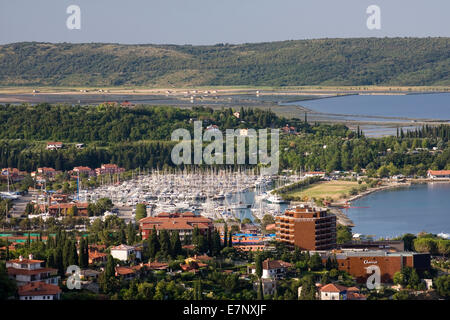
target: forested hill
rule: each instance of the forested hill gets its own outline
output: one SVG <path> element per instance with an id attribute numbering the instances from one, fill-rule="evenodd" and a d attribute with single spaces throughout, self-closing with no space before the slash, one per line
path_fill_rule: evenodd
<path id="1" fill-rule="evenodd" d="M 212 46 L 172 45 L 149 45 L 18 43 L 0 46 L 0 85 L 69 86 L 113 86 L 117 85 L 140 86 L 241 85 L 267 86 L 324 85 L 450 85 L 450 38 L 357 38 L 353 39 L 328 39 L 289 41 L 236 45 L 220 44 Z"/>

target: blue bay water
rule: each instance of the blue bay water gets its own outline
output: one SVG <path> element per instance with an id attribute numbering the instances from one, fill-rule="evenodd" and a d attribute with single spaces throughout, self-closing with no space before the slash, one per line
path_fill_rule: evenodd
<path id="1" fill-rule="evenodd" d="M 323 113 L 366 116 L 389 117 L 398 117 L 416 119 L 450 120 L 450 93 L 437 93 L 435 94 L 421 94 L 399 95 L 354 95 L 330 98 L 302 101 L 287 103 L 288 104 L 300 105 L 312 110 Z M 367 118 L 365 121 L 379 121 L 380 120 Z M 357 116 L 356 120 L 364 120 Z"/>
<path id="2" fill-rule="evenodd" d="M 450 233 L 450 183 L 431 183 L 414 185 L 397 189 L 376 192 L 352 202 L 352 206 L 358 208 L 351 208 L 343 211 L 353 220 L 355 226 L 352 232 L 367 235 L 375 235 L 376 238 L 385 237 L 394 237 L 406 233 L 411 233 L 416 234 L 422 231 L 429 232 L 436 234 L 441 233 Z"/>

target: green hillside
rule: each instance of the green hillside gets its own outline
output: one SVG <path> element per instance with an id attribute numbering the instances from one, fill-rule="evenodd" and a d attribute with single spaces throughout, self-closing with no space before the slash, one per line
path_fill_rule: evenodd
<path id="1" fill-rule="evenodd" d="M 242 85 L 266 86 L 335 85 L 450 85 L 450 38 L 365 38 L 361 39 L 328 39 L 289 41 L 234 45 L 220 44 L 212 46 L 170 45 L 148 45 L 19 43 L 0 46 L 0 85 L 67 86 L 161 86 Z"/>

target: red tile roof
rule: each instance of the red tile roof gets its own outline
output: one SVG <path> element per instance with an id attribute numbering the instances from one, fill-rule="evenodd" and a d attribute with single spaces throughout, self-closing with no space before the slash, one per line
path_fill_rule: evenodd
<path id="1" fill-rule="evenodd" d="M 30 296 L 51 295 L 61 294 L 61 290 L 57 285 L 47 284 L 48 283 L 38 281 L 39 282 L 32 282 L 19 287 L 18 288 L 18 292 L 19 296 Z"/>
<path id="2" fill-rule="evenodd" d="M 120 244 L 120 245 L 112 247 L 111 246 L 111 250 L 134 250 L 138 249 L 136 247 L 123 244 Z"/>
<path id="3" fill-rule="evenodd" d="M 355 292 L 347 292 L 347 300 L 365 300 L 368 298 L 363 294 L 362 294 Z"/>
<path id="4" fill-rule="evenodd" d="M 347 287 L 331 283 L 326 285 L 325 285 L 319 290 L 322 292 L 342 292 L 347 290 Z"/>
<path id="5" fill-rule="evenodd" d="M 432 175 L 450 175 L 450 170 L 428 170 L 428 173 Z"/>
<path id="6" fill-rule="evenodd" d="M 183 271 L 187 271 L 196 270 L 200 268 L 208 266 L 209 265 L 199 262 L 192 261 L 187 264 L 180 264 L 180 268 L 181 267 Z"/>
<path id="7" fill-rule="evenodd" d="M 10 267 L 7 268 L 7 273 L 10 275 L 34 275 L 44 273 L 50 273 L 55 274 L 57 273 L 57 269 L 49 268 L 42 268 L 30 270 L 26 269 L 21 269 Z"/>
<path id="8" fill-rule="evenodd" d="M 135 274 L 138 271 L 142 269 L 145 265 L 142 264 L 140 265 L 130 267 L 126 266 L 119 266 L 115 267 L 116 275 L 116 276 L 121 275 Z"/>
<path id="9" fill-rule="evenodd" d="M 90 250 L 95 250 L 97 251 L 106 249 L 106 245 L 102 244 L 90 244 L 89 247 Z"/>
<path id="10" fill-rule="evenodd" d="M 118 165 L 114 164 L 102 164 L 101 167 L 104 168 L 118 168 Z"/>
<path id="11" fill-rule="evenodd" d="M 156 261 L 154 262 L 150 262 L 145 265 L 151 270 L 164 270 L 168 268 L 168 264 L 166 263 L 164 263 Z"/>
<path id="12" fill-rule="evenodd" d="M 100 258 L 104 259 L 108 256 L 107 255 L 106 253 L 102 253 L 95 250 L 91 251 L 89 251 L 89 260 L 92 260 Z"/>
<path id="13" fill-rule="evenodd" d="M 40 171 L 44 172 L 48 171 L 51 172 L 55 172 L 57 171 L 53 168 L 47 167 L 42 167 L 37 169 L 38 173 Z"/>
<path id="14" fill-rule="evenodd" d="M 212 225 L 212 220 L 201 216 L 197 216 L 189 211 L 185 213 L 172 214 L 168 213 L 162 213 L 155 217 L 148 217 L 144 218 L 139 221 L 141 229 L 144 230 L 151 230 L 155 227 L 157 231 L 158 230 L 192 230 L 196 226 L 200 229 L 209 229 Z"/>
<path id="15" fill-rule="evenodd" d="M 7 263 L 14 263 L 27 264 L 31 264 L 42 263 L 45 261 L 43 260 L 26 259 L 25 258 L 21 260 L 20 259 L 16 259 L 7 261 Z M 9 239 L 11 239 L 10 237 Z"/>
<path id="16" fill-rule="evenodd" d="M 134 268 L 124 266 L 120 266 L 115 268 L 116 273 L 116 277 L 118 275 L 125 275 L 132 274 L 136 273 L 136 270 L 132 269 Z"/>
<path id="17" fill-rule="evenodd" d="M 193 257 L 195 260 L 204 261 L 209 261 L 213 260 L 213 258 L 208 256 L 209 255 L 204 254 L 202 255 L 196 255 Z"/>
<path id="18" fill-rule="evenodd" d="M 278 269 L 281 268 L 288 268 L 292 266 L 292 264 L 279 260 L 271 260 L 267 259 L 263 261 L 262 265 L 264 270 Z"/>
<path id="19" fill-rule="evenodd" d="M 89 167 L 85 166 L 76 166 L 78 167 L 74 167 L 73 170 L 74 171 L 91 171 L 93 170 Z"/>
<path id="20" fill-rule="evenodd" d="M 49 209 L 67 209 L 71 208 L 75 206 L 80 209 L 81 208 L 86 208 L 88 207 L 88 203 L 58 203 L 60 204 L 56 204 L 49 206 Z"/>

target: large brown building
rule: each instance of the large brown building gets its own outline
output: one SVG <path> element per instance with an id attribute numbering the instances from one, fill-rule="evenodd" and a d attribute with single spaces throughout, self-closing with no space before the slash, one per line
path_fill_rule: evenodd
<path id="1" fill-rule="evenodd" d="M 205 234 L 210 230 L 215 230 L 211 219 L 196 215 L 191 212 L 185 212 L 183 213 L 161 213 L 154 217 L 147 217 L 140 220 L 139 223 L 142 239 L 147 239 L 151 232 L 155 229 L 158 234 L 161 230 L 174 231 L 178 231 L 181 240 L 183 241 L 185 237 L 191 237 L 195 227 L 198 227 L 199 232 Z"/>
<path id="2" fill-rule="evenodd" d="M 59 203 L 48 206 L 48 211 L 50 215 L 58 216 L 63 215 L 67 215 L 67 212 L 68 214 L 70 208 L 75 207 L 77 208 L 77 216 L 87 216 L 88 214 L 88 203 L 85 203 L 78 202 L 74 203 Z M 45 211 L 45 206 L 41 206 L 41 211 Z"/>
<path id="3" fill-rule="evenodd" d="M 333 253 L 329 252 L 321 254 L 324 264 L 329 256 L 333 258 L 335 255 L 339 270 L 345 271 L 356 278 L 357 282 L 364 283 L 370 275 L 367 272 L 367 267 L 374 265 L 380 267 L 381 283 L 387 283 L 392 282 L 394 274 L 399 271 L 404 267 L 410 267 L 416 269 L 419 273 L 430 269 L 430 255 L 410 252 L 390 252 L 379 250 L 374 251 L 354 251 Z"/>
<path id="4" fill-rule="evenodd" d="M 283 216 L 276 217 L 276 240 L 284 242 L 290 246 L 295 246 L 303 250 L 326 250 L 333 249 L 336 245 L 336 216 L 328 213 L 326 209 L 316 208 L 306 205 L 301 205 L 291 209 L 287 209 Z"/>

